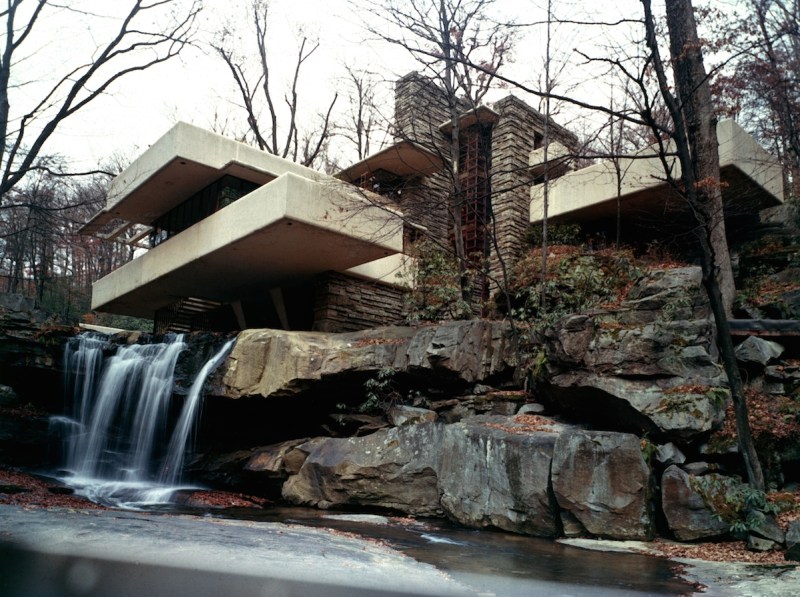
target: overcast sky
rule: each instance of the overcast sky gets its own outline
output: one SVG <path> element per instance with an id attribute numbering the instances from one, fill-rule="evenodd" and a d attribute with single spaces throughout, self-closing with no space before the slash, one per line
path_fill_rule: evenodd
<path id="1" fill-rule="evenodd" d="M 169 63 L 127 77 L 82 112 L 68 119 L 46 151 L 70 157 L 76 167 L 92 167 L 117 152 L 132 159 L 159 137 L 178 119 L 209 128 L 228 118 L 230 133 L 242 130 L 244 120 L 228 69 L 207 47 L 224 25 L 231 24 L 247 44 L 247 21 L 240 9 L 248 0 L 207 0 L 197 36 L 198 48 L 186 48 L 182 55 Z M 321 48 L 308 63 L 303 99 L 312 111 L 326 105 L 337 85 L 342 86 L 342 63 L 383 73 L 388 81 L 413 69 L 414 63 L 407 53 L 369 41 L 360 15 L 347 0 L 272 0 L 269 51 L 276 64 L 290 66 L 300 30 L 320 40 Z M 112 18 L 78 17 L 64 10 L 43 22 L 24 66 L 17 70 L 17 76 L 37 77 L 42 87 L 52 81 L 68 61 L 85 59 L 99 43 L 108 38 L 117 22 Z M 598 30 L 561 27 L 554 30 L 556 61 L 570 60 L 570 66 L 561 73 L 563 90 L 598 97 L 599 82 L 573 91 L 574 81 L 587 78 L 571 48 L 596 46 Z M 523 31 L 514 52 L 515 63 L 503 71 L 529 84 L 541 76 L 544 51 L 544 28 L 538 27 Z M 522 21 L 543 21 L 545 0 L 497 0 L 498 7 Z M 103 16 L 128 5 L 128 0 L 70 0 L 70 5 L 83 7 Z M 603 3 L 609 18 L 638 17 L 641 9 L 637 0 L 620 0 Z M 555 12 L 575 18 L 588 3 L 576 0 L 554 1 Z M 39 87 L 32 85 L 23 92 L 33 97 Z M 570 121 L 574 115 L 567 112 L 562 117 Z M 536 98 L 525 98 L 536 106 Z M 191 0 L 176 0 L 187 5 Z M 346 107 L 340 98 L 339 108 Z"/>

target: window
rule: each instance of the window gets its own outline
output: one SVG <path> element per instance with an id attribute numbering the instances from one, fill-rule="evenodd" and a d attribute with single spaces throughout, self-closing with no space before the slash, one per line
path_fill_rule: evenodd
<path id="1" fill-rule="evenodd" d="M 225 175 L 181 203 L 155 220 L 152 224 L 153 229 L 150 235 L 150 246 L 154 247 L 242 197 L 261 186 L 255 183 L 229 175 Z"/>

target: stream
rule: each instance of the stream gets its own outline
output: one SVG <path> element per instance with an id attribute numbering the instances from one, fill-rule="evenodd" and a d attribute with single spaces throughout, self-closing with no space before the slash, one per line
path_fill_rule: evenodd
<path id="1" fill-rule="evenodd" d="M 481 595 L 502 597 L 543 596 L 670 596 L 694 594 L 692 585 L 677 578 L 670 561 L 646 555 L 582 549 L 548 539 L 517 535 L 498 531 L 466 529 L 441 520 L 402 518 L 372 514 L 334 513 L 302 508 L 287 507 L 260 509 L 232 509 L 217 513 L 210 512 L 205 515 L 263 522 L 274 522 L 332 529 L 379 541 L 420 562 L 430 564 L 466 585 L 477 589 Z"/>
<path id="2" fill-rule="evenodd" d="M 186 347 L 180 335 L 160 344 L 121 346 L 109 357 L 105 338 L 85 334 L 70 341 L 65 354 L 66 388 L 72 399 L 72 411 L 55 421 L 64 428 L 66 461 L 60 479 L 77 493 L 105 505 L 141 512 L 148 522 L 170 527 L 176 521 L 162 514 L 191 514 L 185 524 L 192 529 L 184 536 L 185 527 L 169 536 L 170 543 L 208 557 L 208 545 L 217 546 L 216 538 L 203 545 L 197 543 L 196 534 L 211 533 L 215 522 L 236 525 L 242 522 L 284 524 L 307 529 L 333 529 L 320 544 L 323 559 L 326 541 L 336 539 L 336 533 L 352 534 L 386 546 L 446 574 L 455 581 L 484 596 L 561 595 L 578 596 L 691 595 L 693 586 L 677 578 L 669 561 L 642 555 L 580 549 L 550 540 L 490 531 L 459 528 L 444 521 L 391 517 L 359 513 L 347 514 L 297 508 L 203 510 L 174 506 L 174 497 L 189 488 L 182 477 L 184 457 L 190 450 L 206 378 L 227 355 L 233 341 L 228 342 L 201 368 L 178 416 L 169 417 L 176 359 Z M 144 538 L 124 533 L 119 545 L 128 564 L 137 564 L 125 550 Z M 226 535 L 225 557 L 243 557 L 248 550 Z M 110 524 L 99 539 L 112 545 L 119 530 Z M 287 545 L 286 558 L 292 556 Z M 41 521 L 44 535 L 47 525 Z"/>

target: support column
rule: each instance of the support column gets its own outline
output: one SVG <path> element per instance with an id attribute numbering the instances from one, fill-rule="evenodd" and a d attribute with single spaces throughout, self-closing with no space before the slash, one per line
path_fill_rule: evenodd
<path id="1" fill-rule="evenodd" d="M 231 303 L 231 305 L 236 318 L 237 324 L 240 330 L 244 330 L 247 329 L 246 321 L 243 309 L 240 300 L 237 300 Z"/>
<path id="2" fill-rule="evenodd" d="M 284 330 L 290 330 L 289 322 L 281 287 L 277 287 L 270 290 L 270 294 L 279 319 Z"/>

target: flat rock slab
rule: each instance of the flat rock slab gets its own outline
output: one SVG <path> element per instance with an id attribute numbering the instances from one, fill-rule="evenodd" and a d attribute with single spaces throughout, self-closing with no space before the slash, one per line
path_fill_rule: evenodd
<path id="1" fill-rule="evenodd" d="M 28 510 L 13 506 L 0 506 L 0 594 L 5 596 L 78 594 L 83 595 L 326 595 L 472 595 L 476 594 L 428 564 L 420 563 L 378 543 L 333 531 L 275 523 L 206 519 L 197 517 L 108 511 L 70 510 Z"/>

